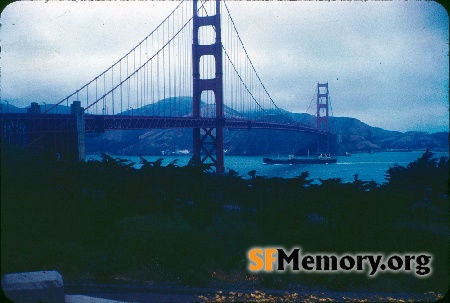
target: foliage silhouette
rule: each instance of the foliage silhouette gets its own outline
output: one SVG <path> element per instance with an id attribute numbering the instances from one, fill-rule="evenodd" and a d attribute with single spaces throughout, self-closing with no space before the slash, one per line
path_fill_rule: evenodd
<path id="1" fill-rule="evenodd" d="M 103 154 L 101 160 L 77 163 L 60 161 L 51 155 L 31 152 L 2 143 L 1 273 L 48 269 L 58 269 L 67 279 L 90 278 L 107 282 L 118 276 L 126 276 L 130 279 L 164 281 L 198 284 L 211 282 L 211 272 L 224 272 L 224 281 L 233 279 L 237 272 L 243 278 L 246 274 L 246 253 L 250 247 L 275 245 L 290 248 L 298 245 L 306 252 L 382 252 L 386 254 L 408 252 L 428 252 L 433 254 L 433 275 L 425 279 L 412 279 L 411 274 L 381 275 L 374 279 L 359 274 L 333 275 L 306 275 L 284 274 L 275 279 L 264 275 L 257 278 L 267 284 L 295 282 L 344 290 L 348 284 L 365 289 L 387 290 L 390 286 L 396 291 L 443 291 L 448 285 L 448 158 L 435 159 L 433 152 L 427 151 L 418 159 L 405 167 L 395 165 L 387 170 L 385 184 L 360 180 L 356 174 L 353 182 L 345 183 L 340 179 L 320 180 L 320 184 L 313 184 L 307 171 L 292 179 L 259 177 L 254 170 L 249 172 L 250 179 L 244 179 L 232 170 L 222 176 L 211 174 L 211 166 L 194 166 L 192 162 L 185 166 L 178 166 L 176 160 L 164 167 L 161 159 L 151 162 L 141 157 L 139 169 L 133 168 L 135 163 Z"/>

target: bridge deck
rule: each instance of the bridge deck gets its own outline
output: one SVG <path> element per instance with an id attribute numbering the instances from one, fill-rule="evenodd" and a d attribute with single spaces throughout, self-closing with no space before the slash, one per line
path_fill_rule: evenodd
<path id="1" fill-rule="evenodd" d="M 84 115 L 86 133 L 99 133 L 109 130 L 128 130 L 147 129 L 170 128 L 209 128 L 222 127 L 232 129 L 271 129 L 313 133 L 325 135 L 327 133 L 305 125 L 290 124 L 262 121 L 257 121 L 241 119 L 227 119 L 205 118 L 181 117 L 143 116 L 114 115 Z M 75 118 L 70 114 L 34 114 L 12 113 L 0 113 L 2 133 L 8 132 L 11 128 L 7 126 L 13 124 L 20 129 L 19 125 L 27 125 L 64 124 Z M 60 128 L 59 131 L 64 131 Z"/>
<path id="2" fill-rule="evenodd" d="M 94 115 L 85 115 L 86 127 L 86 132 L 102 132 L 108 130 L 155 129 L 156 128 L 211 128 L 220 127 L 236 129 L 272 129 L 323 134 L 327 133 L 304 125 L 288 124 L 262 121 L 256 121 L 241 119 L 227 119 L 205 118 L 181 117 L 140 116 L 123 116 L 117 115 L 113 116 L 109 115 L 100 116 Z"/>

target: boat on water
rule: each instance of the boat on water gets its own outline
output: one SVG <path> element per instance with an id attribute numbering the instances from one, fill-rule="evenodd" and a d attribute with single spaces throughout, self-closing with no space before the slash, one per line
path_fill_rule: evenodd
<path id="1" fill-rule="evenodd" d="M 263 163 L 266 164 L 321 164 L 336 163 L 337 159 L 330 156 L 330 154 L 321 154 L 316 158 L 295 158 L 294 155 L 290 155 L 289 154 L 288 159 L 279 159 L 263 158 Z"/>

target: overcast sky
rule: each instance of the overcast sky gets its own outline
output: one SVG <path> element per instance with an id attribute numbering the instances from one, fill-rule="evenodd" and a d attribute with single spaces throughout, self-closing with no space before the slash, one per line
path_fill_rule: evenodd
<path id="1" fill-rule="evenodd" d="M 446 10 L 438 3 L 431 1 L 348 1 L 344 2 L 286 1 L 229 1 L 227 4 L 252 61 L 271 96 L 280 107 L 293 112 L 305 112 L 313 96 L 317 82 L 328 82 L 334 115 L 354 117 L 370 125 L 392 130 L 405 131 L 413 130 L 429 132 L 448 131 L 449 87 L 449 20 Z M 1 100 L 22 107 L 27 106 L 31 101 L 53 103 L 60 100 L 87 82 L 115 62 L 151 32 L 158 23 L 176 6 L 177 2 L 162 1 L 88 2 L 18 1 L 7 6 L 1 15 Z"/>

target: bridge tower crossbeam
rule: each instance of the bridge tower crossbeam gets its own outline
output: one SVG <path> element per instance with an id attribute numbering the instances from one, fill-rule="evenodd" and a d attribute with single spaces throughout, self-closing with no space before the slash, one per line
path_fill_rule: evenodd
<path id="1" fill-rule="evenodd" d="M 328 83 L 322 84 L 318 83 L 317 88 L 317 129 L 326 131 L 327 133 L 329 130 L 329 123 L 328 125 L 329 117 L 329 104 Z"/>
<path id="2" fill-rule="evenodd" d="M 328 82 L 323 84 L 319 83 L 317 85 L 317 124 L 316 126 L 318 131 L 323 131 L 327 133 L 326 138 L 326 143 L 321 145 L 326 145 L 326 152 L 329 152 L 329 112 L 329 97 Z M 320 137 L 318 137 L 318 152 L 320 152 Z"/>
<path id="3" fill-rule="evenodd" d="M 223 75 L 222 50 L 220 16 L 220 0 L 215 0 L 215 15 L 207 16 L 199 16 L 198 0 L 193 0 L 193 36 L 192 53 L 193 75 L 193 118 L 201 118 L 201 96 L 203 91 L 213 91 L 216 106 L 215 117 L 217 121 L 216 127 L 212 128 L 193 128 L 193 157 L 195 165 L 199 165 L 208 161 L 212 161 L 213 166 L 215 166 L 217 174 L 224 174 L 223 128 L 225 121 L 223 111 Z M 200 72 L 200 62 L 202 56 L 213 56 L 215 63 L 215 77 L 207 79 Z M 199 29 L 203 26 L 207 26 L 214 27 L 215 37 L 215 42 L 209 45 L 199 44 Z M 202 158 L 202 151 L 205 153 Z"/>

